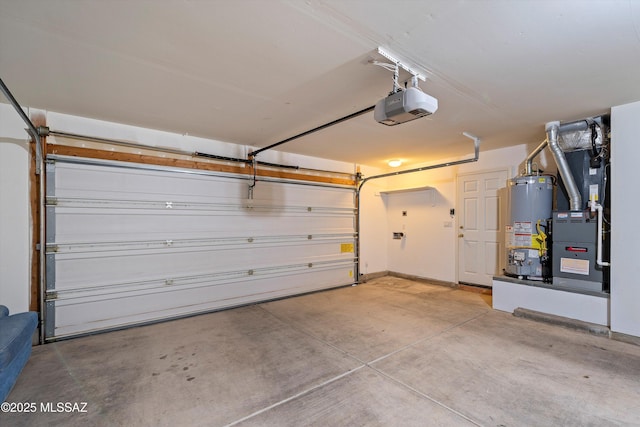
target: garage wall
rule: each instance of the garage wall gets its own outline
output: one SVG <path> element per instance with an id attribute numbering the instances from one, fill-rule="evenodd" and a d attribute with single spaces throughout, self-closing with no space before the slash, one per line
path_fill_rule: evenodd
<path id="1" fill-rule="evenodd" d="M 455 184 L 457 174 L 508 167 L 514 176 L 521 170 L 526 156 L 538 143 L 497 150 L 481 150 L 480 160 L 475 163 L 370 181 L 362 191 L 361 244 L 362 274 L 375 273 L 389 270 L 452 282 L 456 280 L 455 218 L 449 216 L 449 209 L 455 206 Z M 21 249 L 13 252 L 19 260 L 2 269 L 1 295 L 19 310 L 26 310 L 28 306 L 28 249 L 29 233 L 28 210 L 28 159 L 26 148 L 17 149 L 14 143 L 2 160 L 7 166 L 2 169 L 10 173 L 12 180 L 23 186 L 10 196 L 17 201 L 10 210 L 3 208 L 3 218 L 13 215 L 17 220 L 11 219 L 12 226 L 3 230 L 3 246 Z M 48 112 L 47 121 L 52 129 L 116 139 L 129 140 L 149 145 L 207 152 L 234 157 L 244 157 L 250 148 L 233 144 L 131 126 Z M 410 224 L 412 234 L 422 236 L 413 250 L 418 256 L 407 260 L 391 237 L 392 228 L 397 226 L 390 220 L 396 217 L 391 212 L 406 210 L 408 205 L 417 215 L 408 217 L 417 221 Z M 264 161 L 293 164 L 303 167 L 332 170 L 353 173 L 355 168 L 353 164 L 272 151 L 264 152 Z M 434 186 L 433 195 L 427 194 L 428 204 L 421 206 L 420 196 L 408 196 L 390 204 L 389 197 L 382 194 L 385 190 L 426 186 Z M 3 128 L 13 128 L 14 136 L 25 141 L 24 127 L 10 107 L 3 104 Z M 554 166 L 545 152 L 538 160 L 544 170 Z M 363 175 L 369 176 L 385 172 L 376 168 L 362 167 Z M 1 183 L 3 198 L 9 195 L 7 181 L 3 179 Z M 9 119 L 12 126 L 4 125 Z M 21 282 L 18 286 L 8 283 Z M 453 228 L 446 226 L 452 221 Z M 10 242 L 19 244 L 14 247 Z"/>
<path id="2" fill-rule="evenodd" d="M 414 192 L 391 193 L 383 198 L 388 214 L 388 232 L 385 238 L 388 254 L 388 270 L 396 272 L 450 282 L 456 282 L 457 267 L 456 256 L 457 216 L 450 216 L 450 208 L 456 208 L 456 178 L 458 174 L 508 168 L 511 176 L 515 176 L 523 167 L 523 161 L 537 144 L 522 144 L 504 149 L 481 151 L 479 161 L 448 168 L 444 168 L 387 178 L 386 186 L 388 190 L 410 189 L 431 186 L 434 190 L 422 190 Z M 543 169 L 550 171 L 554 169 L 551 158 L 546 152 L 537 161 Z M 403 240 L 392 240 L 392 231 L 405 231 L 408 237 Z M 444 159 L 435 163 L 460 159 Z M 407 211 L 407 217 L 402 217 L 402 211 Z M 545 131 L 541 130 L 541 140 Z"/>
<path id="3" fill-rule="evenodd" d="M 29 291 L 30 269 L 29 263 L 30 251 L 29 245 L 30 239 L 29 170 L 28 137 L 25 130 L 26 126 L 12 107 L 7 104 L 0 104 L 0 304 L 7 306 L 11 312 L 20 312 L 28 310 L 29 304 Z"/>
<path id="4" fill-rule="evenodd" d="M 455 247 L 449 243 L 455 242 L 455 218 L 450 215 L 449 210 L 455 206 L 455 200 L 449 199 L 455 194 L 449 182 L 433 182 L 433 189 L 394 193 L 388 193 L 385 197 L 388 215 L 388 224 L 389 232 L 387 239 L 389 269 L 395 272 L 427 278 L 445 281 L 453 281 L 450 270 L 455 268 Z M 400 240 L 392 238 L 394 232 L 403 232 L 403 236 Z"/>
<path id="5" fill-rule="evenodd" d="M 361 215 L 360 219 L 361 235 L 361 274 L 367 274 L 385 272 L 388 270 L 388 260 L 386 243 L 388 235 L 387 218 L 387 210 L 381 192 L 387 188 L 385 179 L 368 181 L 361 189 Z M 382 170 L 366 167 L 362 167 L 361 171 L 365 177 L 381 174 Z"/>
<path id="6" fill-rule="evenodd" d="M 611 204 L 612 215 L 611 272 L 611 331 L 640 337 L 640 282 L 640 263 L 638 263 L 638 252 L 634 247 L 640 238 L 638 227 L 638 214 L 640 210 L 640 201 L 637 196 L 638 192 L 637 174 L 640 151 L 639 137 L 640 133 L 640 101 L 612 108 L 612 138 L 611 183 L 612 187 Z"/>
<path id="7" fill-rule="evenodd" d="M 100 137 L 110 139 L 124 140 L 156 147 L 175 148 L 188 151 L 196 151 L 218 155 L 239 158 L 246 158 L 248 152 L 257 147 L 251 147 L 214 140 L 196 137 L 188 134 L 180 134 L 80 117 L 53 112 L 47 112 L 47 125 L 53 130 Z M 348 173 L 355 173 L 355 167 L 352 163 L 342 162 L 276 151 L 268 150 L 259 155 L 261 161 L 300 166 L 306 168 L 313 168 Z"/>

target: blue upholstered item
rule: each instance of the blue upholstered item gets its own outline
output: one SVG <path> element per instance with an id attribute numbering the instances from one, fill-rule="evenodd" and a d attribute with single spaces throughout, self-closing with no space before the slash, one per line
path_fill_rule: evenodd
<path id="1" fill-rule="evenodd" d="M 31 353 L 32 337 L 37 325 L 37 314 L 34 312 L 28 312 L 10 315 L 8 309 L 4 306 L 0 306 L 0 402 L 4 402 L 16 381 L 18 376 L 26 363 Z"/>

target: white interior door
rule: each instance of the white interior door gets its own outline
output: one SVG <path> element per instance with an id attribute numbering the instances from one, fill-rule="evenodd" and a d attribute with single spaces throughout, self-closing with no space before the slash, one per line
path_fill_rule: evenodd
<path id="1" fill-rule="evenodd" d="M 460 213 L 458 217 L 458 282 L 466 283 L 491 286 L 493 276 L 501 273 L 505 263 L 504 248 L 504 231 L 507 170 L 480 173 L 459 175 L 457 182 L 457 205 Z"/>

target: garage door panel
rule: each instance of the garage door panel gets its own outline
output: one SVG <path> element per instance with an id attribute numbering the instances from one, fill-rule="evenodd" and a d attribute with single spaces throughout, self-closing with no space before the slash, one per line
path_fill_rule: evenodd
<path id="1" fill-rule="evenodd" d="M 320 234 L 353 233 L 353 212 L 299 213 L 288 213 L 279 215 L 273 213 L 249 214 L 238 209 L 234 212 L 210 211 L 206 212 L 192 211 L 188 212 L 140 210 L 136 211 L 126 210 L 100 211 L 95 209 L 89 210 L 78 208 L 58 207 L 55 212 L 56 220 L 56 243 L 75 243 L 91 241 L 108 241 L 202 239 L 241 236 L 247 238 L 274 235 L 294 235 L 298 234 L 311 235 Z"/>
<path id="2" fill-rule="evenodd" d="M 47 245 L 46 336 L 49 340 L 106 329 L 185 315 L 353 283 L 355 266 L 354 188 L 310 184 L 306 182 L 256 182 L 253 200 L 247 200 L 248 184 L 246 177 L 210 175 L 188 171 L 135 169 L 107 162 L 100 164 L 58 158 L 47 167 Z"/>
<path id="3" fill-rule="evenodd" d="M 127 251 L 121 250 L 60 254 L 56 255 L 56 290 L 69 288 L 99 286 L 148 278 L 167 279 L 184 276 L 206 274 L 243 269 L 257 269 L 279 266 L 284 259 L 288 264 L 304 264 L 338 260 L 348 260 L 353 258 L 353 253 L 341 253 L 341 243 L 353 243 L 353 237 L 341 240 L 327 243 L 309 243 L 298 241 L 287 243 L 262 245 L 250 248 L 245 245 L 238 247 L 220 247 L 216 249 L 203 249 L 195 250 L 188 248 L 174 250 L 170 246 L 164 249 L 147 251 Z M 148 271 L 141 266 L 154 266 L 154 271 Z M 91 278 L 91 282 L 87 284 L 87 278 Z"/>
<path id="4" fill-rule="evenodd" d="M 56 193 L 58 197 L 110 199 L 115 201 L 125 195 L 131 200 L 154 200 L 160 195 L 169 200 L 209 201 L 218 198 L 231 200 L 246 197 L 247 193 L 247 182 L 243 180 L 230 181 L 226 179 L 203 175 L 176 172 L 176 173 L 128 168 L 110 167 L 57 162 L 55 166 L 56 178 Z"/>
<path id="5" fill-rule="evenodd" d="M 219 177 L 195 173 L 165 172 L 117 168 L 108 168 L 90 165 L 56 163 L 56 181 L 57 197 L 64 198 L 96 199 L 103 200 L 119 200 L 126 194 L 128 200 L 158 200 L 160 195 L 162 201 L 201 203 L 233 203 L 248 197 L 248 181 L 242 177 L 230 181 L 228 177 Z M 289 206 L 306 206 L 309 202 L 309 186 L 288 183 L 261 181 L 254 189 L 253 198 L 257 204 L 285 204 Z M 317 205 L 330 205 L 334 207 L 353 208 L 353 195 L 340 189 L 316 187 L 312 190 L 314 195 L 313 202 Z"/>
<path id="6" fill-rule="evenodd" d="M 56 305 L 55 313 L 56 323 L 54 333 L 55 337 L 61 337 L 161 320 L 175 317 L 205 312 L 288 296 L 342 285 L 350 279 L 348 268 L 341 268 L 316 271 L 314 281 L 309 281 L 306 274 L 294 272 L 286 276 L 245 278 L 213 285 L 196 287 L 188 289 L 167 289 L 162 292 L 147 292 L 122 298 L 117 295 L 108 299 L 101 299 L 78 301 L 74 303 L 68 301 Z M 139 309 L 144 306 L 144 311 Z"/>

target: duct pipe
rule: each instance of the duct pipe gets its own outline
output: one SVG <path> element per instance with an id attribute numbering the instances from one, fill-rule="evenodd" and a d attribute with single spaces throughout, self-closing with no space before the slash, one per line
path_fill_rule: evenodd
<path id="1" fill-rule="evenodd" d="M 589 119 L 585 119 L 587 120 L 582 120 L 561 124 L 558 125 L 558 133 L 567 133 L 583 131 L 588 130 L 589 126 L 594 120 Z M 550 122 L 553 123 L 560 123 L 558 122 Z"/>
<path id="2" fill-rule="evenodd" d="M 532 170 L 532 166 L 533 160 L 548 144 L 548 139 L 545 139 L 533 152 L 529 154 L 526 160 L 526 175 L 529 175 L 528 176 L 533 174 Z"/>
<path id="3" fill-rule="evenodd" d="M 464 136 L 473 140 L 474 144 L 474 157 L 472 158 L 422 167 L 401 171 L 371 176 L 366 178 L 361 181 L 356 190 L 356 226 L 355 224 L 357 238 L 356 241 L 356 269 L 355 282 L 360 283 L 360 261 L 361 263 L 360 250 L 361 247 L 360 242 L 360 211 L 360 196 L 361 190 L 365 183 L 371 180 L 376 179 L 399 175 L 418 172 L 457 165 L 478 161 L 479 157 L 479 147 L 481 139 L 467 132 L 463 132 Z"/>
<path id="4" fill-rule="evenodd" d="M 548 144 L 558 168 L 559 173 L 562 178 L 568 193 L 569 197 L 570 210 L 575 211 L 582 210 L 582 199 L 575 181 L 563 152 L 559 145 L 558 138 L 560 127 L 560 123 L 557 121 L 553 122 L 549 122 L 544 126 L 547 133 Z M 569 129 L 573 129 L 573 127 L 579 127 L 570 123 L 563 126 L 563 130 Z M 575 123 L 583 123 L 587 126 L 585 121 Z"/>

